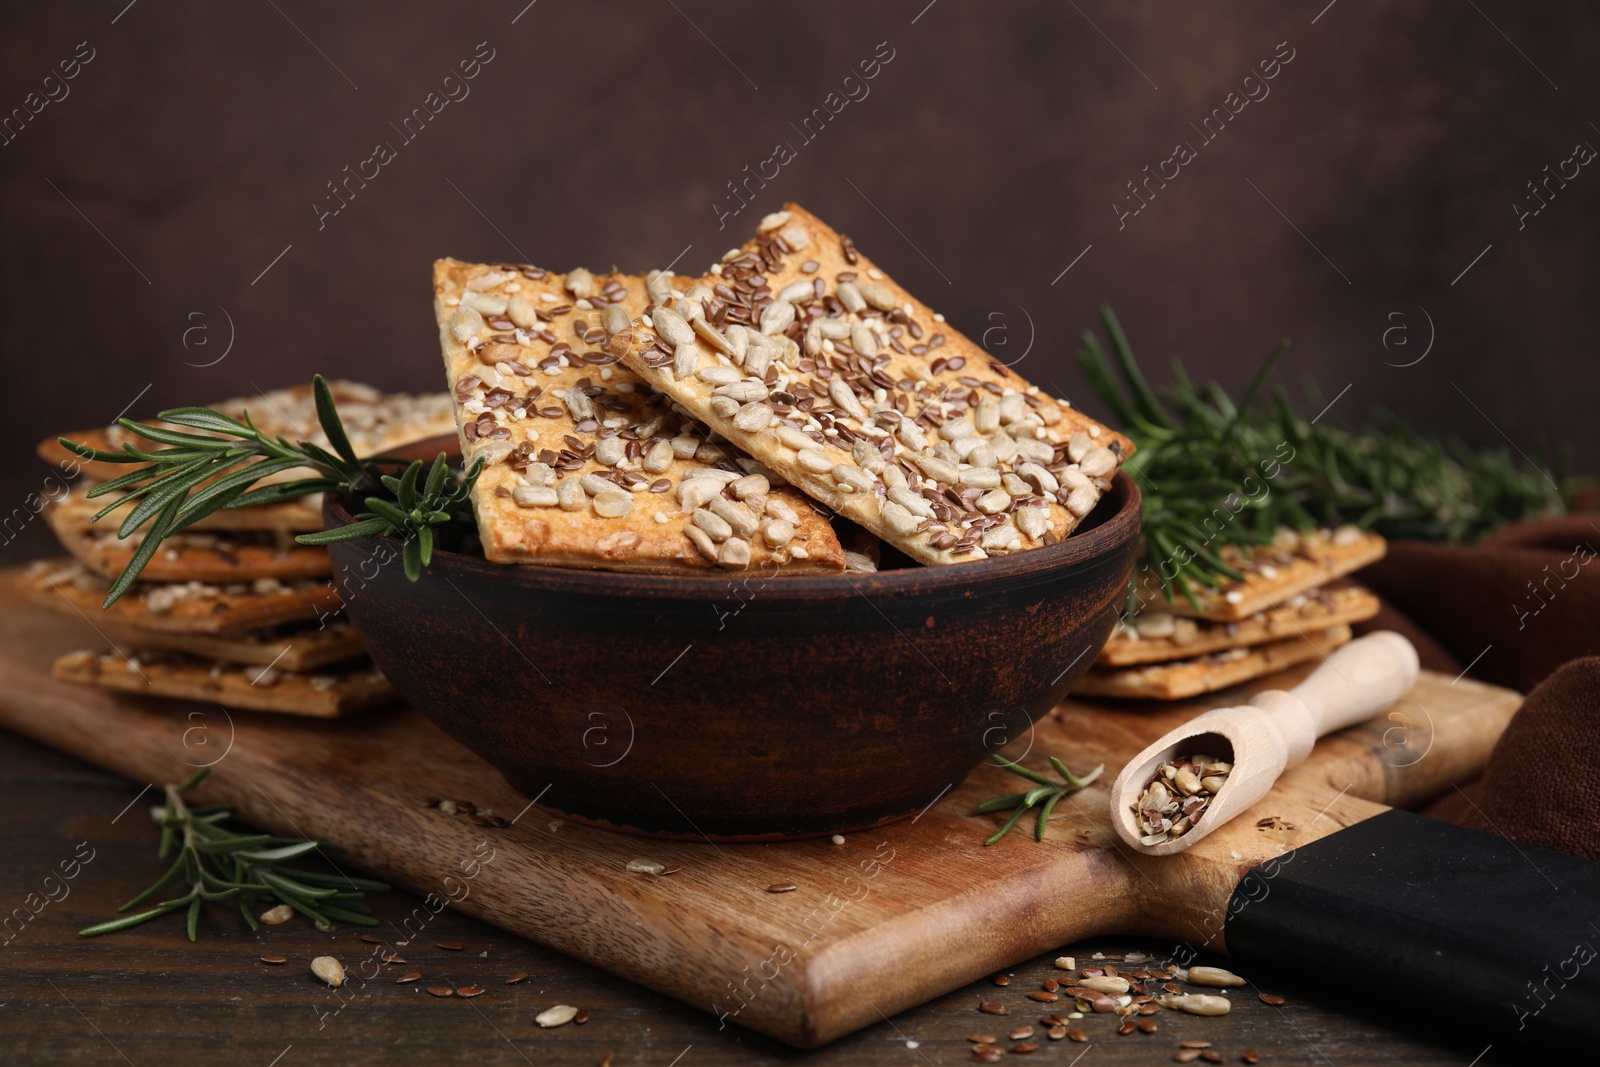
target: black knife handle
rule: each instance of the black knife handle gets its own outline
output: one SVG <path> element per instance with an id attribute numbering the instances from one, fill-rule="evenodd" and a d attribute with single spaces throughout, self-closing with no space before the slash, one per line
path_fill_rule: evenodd
<path id="1" fill-rule="evenodd" d="M 1408 1011 L 1419 1010 L 1453 1027 L 1475 1029 L 1492 1041 L 1551 1048 L 1592 1047 L 1600 1032 L 1600 864 L 1567 854 L 1524 844 L 1393 809 L 1251 869 L 1234 890 L 1225 931 L 1228 950 L 1238 961 L 1280 966 L 1294 960 L 1296 975 L 1309 973 L 1344 990 L 1404 992 Z M 1573 811 L 1573 818 L 1593 818 L 1592 811 Z"/>

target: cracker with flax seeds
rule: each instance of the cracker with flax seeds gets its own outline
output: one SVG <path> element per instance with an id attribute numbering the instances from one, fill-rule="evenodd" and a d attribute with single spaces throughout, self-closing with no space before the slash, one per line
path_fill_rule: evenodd
<path id="1" fill-rule="evenodd" d="M 298 545 L 288 531 L 246 530 L 184 531 L 166 538 L 140 574 L 141 579 L 152 581 L 193 581 L 227 583 L 269 578 L 288 580 L 328 576 L 333 568 L 326 547 Z M 95 513 L 81 506 L 83 489 L 76 487 L 63 503 L 51 503 L 42 510 L 47 523 L 63 547 L 94 572 L 113 579 L 131 562 L 149 528 L 134 531 L 126 538 L 118 537 L 119 512 L 91 525 L 89 518 Z"/>
<path id="2" fill-rule="evenodd" d="M 758 236 L 732 251 L 692 286 L 652 301 L 651 311 L 610 343 L 631 368 L 701 421 L 811 497 L 925 564 L 949 564 L 1056 543 L 1074 530 L 1109 488 L 1115 471 L 1134 448 L 1128 440 L 1039 390 L 963 336 L 889 278 L 842 235 L 791 203 L 761 221 Z"/>
<path id="3" fill-rule="evenodd" d="M 342 605 L 331 581 L 313 579 L 285 582 L 270 578 L 224 586 L 198 582 L 170 583 L 139 581 L 106 610 L 100 609 L 111 583 L 71 558 L 35 561 L 18 578 L 18 588 L 32 603 L 97 624 L 104 620 L 149 630 L 194 634 L 239 634 L 293 622 L 320 620 L 339 611 Z"/>
<path id="4" fill-rule="evenodd" d="M 1369 619 L 1378 613 L 1380 602 L 1372 592 L 1348 582 L 1300 593 L 1280 604 L 1236 622 L 1194 619 L 1151 609 L 1119 622 L 1095 662 L 1101 667 L 1119 667 L 1171 661 L 1286 639 L 1305 633 Z"/>
<path id="5" fill-rule="evenodd" d="M 1348 524 L 1333 530 L 1299 531 L 1280 527 L 1272 544 L 1251 546 L 1225 545 L 1218 555 L 1242 575 L 1240 581 L 1222 576 L 1217 587 L 1193 586 L 1198 605 L 1181 595 L 1169 597 L 1161 592 L 1147 565 L 1136 573 L 1135 582 L 1141 612 L 1153 610 L 1180 616 L 1229 622 L 1240 621 L 1288 600 L 1294 596 L 1351 573 L 1383 557 L 1387 546 L 1383 537 Z"/>
<path id="6" fill-rule="evenodd" d="M 226 707 L 325 718 L 331 718 L 396 702 L 399 695 L 371 662 L 308 674 L 294 674 L 268 666 L 242 666 L 177 653 L 135 649 L 127 657 L 109 652 L 82 650 L 67 653 L 54 661 L 51 675 L 59 680 L 146 695 L 201 701 Z"/>
<path id="7" fill-rule="evenodd" d="M 107 618 L 108 612 L 91 617 L 102 635 L 119 647 L 186 653 L 193 656 L 243 665 L 274 666 L 286 672 L 302 673 L 366 657 L 366 651 L 358 632 L 344 619 L 310 620 L 236 634 L 185 633 L 134 626 Z"/>
<path id="8" fill-rule="evenodd" d="M 402 446 L 449 435 L 456 432 L 451 402 L 446 394 L 386 394 L 366 384 L 342 380 L 327 383 L 352 446 L 362 458 L 378 456 Z M 330 447 L 317 419 L 312 388 L 308 384 L 219 401 L 206 406 L 241 420 L 247 411 L 252 423 L 267 436 L 309 441 L 326 448 Z M 52 464 L 76 464 L 80 473 L 98 480 L 108 480 L 134 470 L 134 466 L 82 459 L 62 447 L 54 436 L 36 446 L 39 457 Z M 160 447 L 117 424 L 112 426 L 57 435 L 103 450 L 116 451 L 128 443 L 141 448 Z M 294 508 L 283 507 L 278 513 L 297 523 L 288 529 L 321 529 L 320 508 L 313 501 Z M 313 476 L 316 472 L 302 467 L 266 477 L 258 485 Z M 174 426 L 152 419 L 151 425 L 193 433 L 193 428 Z M 230 528 L 279 529 L 271 524 Z M 237 509 L 236 514 L 257 509 Z"/>
<path id="9" fill-rule="evenodd" d="M 1073 696 L 1177 700 L 1223 689 L 1324 656 L 1353 639 L 1349 626 L 1338 626 L 1247 648 L 1236 648 L 1183 660 L 1123 668 L 1092 667 L 1073 689 Z"/>
<path id="10" fill-rule="evenodd" d="M 826 518 L 802 495 L 782 485 L 758 464 L 710 435 L 626 367 L 604 344 L 649 305 L 648 289 L 671 292 L 672 276 L 595 275 L 580 269 L 563 275 L 536 268 L 477 264 L 445 259 L 434 264 L 435 307 L 449 385 L 455 399 L 464 456 L 486 462 L 472 494 L 479 535 L 487 558 L 498 563 L 535 563 L 636 572 L 679 573 L 717 567 L 733 570 L 760 568 L 783 573 L 840 573 L 844 553 Z"/>

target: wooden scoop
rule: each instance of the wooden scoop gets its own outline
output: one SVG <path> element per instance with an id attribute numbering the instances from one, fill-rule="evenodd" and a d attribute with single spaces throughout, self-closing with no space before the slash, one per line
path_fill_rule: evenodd
<path id="1" fill-rule="evenodd" d="M 1202 714 L 1156 741 L 1127 763 L 1111 788 L 1112 825 L 1127 844 L 1145 855 L 1162 856 L 1179 853 L 1265 797 L 1282 773 L 1304 762 L 1318 738 L 1370 718 L 1413 688 L 1419 672 L 1418 654 L 1405 636 L 1382 630 L 1353 641 L 1326 658 L 1323 664 L 1291 691 L 1270 690 L 1259 693 L 1247 705 L 1216 709 Z M 1182 835 L 1146 846 L 1134 812 L 1157 770 L 1171 759 L 1202 753 L 1234 764 L 1224 783 L 1195 823 Z"/>

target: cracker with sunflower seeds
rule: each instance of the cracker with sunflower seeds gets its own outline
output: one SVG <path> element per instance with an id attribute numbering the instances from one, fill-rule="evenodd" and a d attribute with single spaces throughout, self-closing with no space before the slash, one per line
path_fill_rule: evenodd
<path id="1" fill-rule="evenodd" d="M 844 568 L 844 553 L 827 520 L 804 496 L 782 486 L 764 467 L 711 436 L 605 349 L 607 339 L 626 330 L 655 294 L 669 299 L 676 281 L 671 275 L 595 275 L 580 269 L 564 275 L 530 267 L 476 264 L 444 259 L 434 265 L 435 308 L 449 384 L 455 400 L 464 456 L 485 461 L 472 496 L 481 542 L 490 561 L 667 573 L 719 568 L 836 573 Z"/>
<path id="2" fill-rule="evenodd" d="M 454 433 L 452 403 L 444 393 L 415 395 L 399 393 L 388 394 L 363 383 L 337 380 L 327 383 L 353 448 L 362 456 L 380 456 L 395 448 Z M 301 385 L 213 403 L 207 406 L 237 419 L 248 413 L 254 425 L 268 435 L 309 441 L 328 449 L 329 444 L 317 418 L 311 385 Z M 313 503 L 290 501 L 274 510 L 255 508 L 213 513 L 218 525 L 246 512 L 260 512 L 244 520 L 270 525 L 215 526 L 209 528 L 321 530 L 320 508 Z M 65 450 L 54 435 L 37 446 L 38 457 L 52 464 L 73 466 L 91 479 L 106 480 L 126 474 L 132 467 L 85 459 Z M 58 435 L 104 451 L 118 451 L 126 445 L 149 449 L 150 442 L 119 425 Z M 277 473 L 258 483 L 263 485 L 311 476 L 312 472 L 302 468 Z M 187 429 L 151 420 L 158 428 Z"/>
<path id="3" fill-rule="evenodd" d="M 1095 506 L 1133 446 L 1128 440 L 1038 389 L 966 338 L 888 277 L 841 235 L 795 204 L 762 219 L 757 237 L 729 253 L 687 291 L 654 299 L 649 314 L 610 343 L 631 368 L 705 424 L 813 498 L 925 564 L 953 564 L 1056 543 L 1071 533 Z"/>
<path id="4" fill-rule="evenodd" d="M 327 718 L 394 703 L 399 697 L 382 673 L 369 662 L 333 668 L 311 674 L 293 674 L 271 666 L 244 666 L 167 651 L 133 650 L 126 656 L 106 651 L 82 650 L 67 653 L 53 661 L 52 676 L 59 680 L 146 695 L 201 701 L 228 707 Z"/>

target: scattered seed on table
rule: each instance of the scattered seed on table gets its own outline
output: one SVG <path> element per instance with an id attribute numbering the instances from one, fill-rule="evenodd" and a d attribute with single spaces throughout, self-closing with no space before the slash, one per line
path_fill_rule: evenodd
<path id="1" fill-rule="evenodd" d="M 1192 984 L 1215 987 L 1233 987 L 1245 985 L 1245 979 L 1223 968 L 1206 966 L 1196 966 L 1189 969 L 1189 980 Z"/>
<path id="2" fill-rule="evenodd" d="M 436 943 L 438 948 L 453 951 L 459 951 L 463 949 L 462 943 L 453 941 Z"/>
<path id="3" fill-rule="evenodd" d="M 1173 1055 L 1173 1061 L 1181 1063 L 1189 1063 L 1198 1059 L 1200 1055 L 1200 1050 L 1192 1048 L 1181 1048 Z"/>
<path id="4" fill-rule="evenodd" d="M 1039 1046 L 1034 1042 L 1029 1041 L 1016 1043 L 1010 1050 L 1013 1054 L 1028 1054 L 1037 1050 Z"/>
<path id="5" fill-rule="evenodd" d="M 1054 979 L 1050 978 L 1046 978 L 1042 984 L 1043 989 L 1049 992 L 1057 992 L 1060 988 L 1060 984 Z"/>
<path id="6" fill-rule="evenodd" d="M 280 904 L 262 911 L 258 917 L 261 922 L 268 925 L 279 925 L 287 922 L 295 915 L 292 907 L 286 904 Z"/>
<path id="7" fill-rule="evenodd" d="M 1260 1060 L 1259 1054 L 1253 1049 L 1247 1049 L 1241 1055 L 1241 1061 L 1246 1064 L 1257 1064 Z"/>
<path id="8" fill-rule="evenodd" d="M 1058 1002 L 1060 998 L 1059 994 L 1045 990 L 1031 991 L 1027 994 L 1028 998 L 1037 1002 L 1048 1003 Z"/>
<path id="9" fill-rule="evenodd" d="M 1281 995 L 1261 993 L 1258 998 L 1264 1003 L 1274 1006 L 1282 1006 L 1285 1002 L 1285 998 Z"/>
<path id="10" fill-rule="evenodd" d="M 997 1015 L 1004 1015 L 1009 1014 L 1009 1008 L 997 1002 L 991 1001 L 981 1001 L 978 1007 L 979 1011 L 986 1014 Z"/>
<path id="11" fill-rule="evenodd" d="M 472 998 L 480 995 L 485 991 L 481 987 L 471 986 L 466 987 L 462 987 L 457 990 L 457 995 L 464 998 Z"/>
<path id="12" fill-rule="evenodd" d="M 396 984 L 402 984 L 415 982 L 421 979 L 422 976 L 420 972 L 409 972 L 396 979 Z"/>
<path id="13" fill-rule="evenodd" d="M 261 956 L 259 961 L 265 964 L 270 964 L 274 965 L 286 963 L 287 961 L 285 957 L 275 956 Z"/>
<path id="14" fill-rule="evenodd" d="M 316 957 L 310 962 L 310 969 L 312 974 L 331 987 L 340 987 L 345 981 L 345 971 L 341 963 L 334 957 L 325 955 Z"/>
<path id="15" fill-rule="evenodd" d="M 797 886 L 790 883 L 774 883 L 765 888 L 768 893 L 786 893 L 795 891 Z"/>
<path id="16" fill-rule="evenodd" d="M 1066 1035 L 1070 1040 L 1081 1043 L 1087 1042 L 1088 1038 L 1086 1032 L 1076 1027 L 1070 1027 L 1066 1029 Z"/>
<path id="17" fill-rule="evenodd" d="M 1124 1036 L 1132 1034 L 1136 1028 L 1136 1023 L 1131 1019 L 1125 1019 L 1119 1024 L 1116 1032 L 1120 1035 Z"/>
<path id="18" fill-rule="evenodd" d="M 1027 1026 L 1023 1026 L 1014 1029 L 1008 1034 L 1008 1038 L 1013 1041 L 1018 1041 L 1023 1040 L 1032 1036 L 1034 1032 L 1032 1028 Z"/>
<path id="19" fill-rule="evenodd" d="M 978 1044 L 997 1044 L 998 1038 L 992 1035 L 978 1034 L 968 1034 L 966 1040 Z"/>
<path id="20" fill-rule="evenodd" d="M 841 835 L 836 834 L 831 837 L 832 844 L 837 845 L 842 845 L 846 843 L 846 839 Z"/>
<path id="21" fill-rule="evenodd" d="M 1158 1005 L 1153 1003 L 1144 1003 L 1139 1006 L 1139 1015 L 1154 1015 L 1160 1010 Z"/>
<path id="22" fill-rule="evenodd" d="M 1168 993 L 1177 994 L 1183 994 L 1182 988 L 1175 983 L 1171 982 L 1167 982 L 1162 984 L 1161 988 Z"/>
<path id="23" fill-rule="evenodd" d="M 572 1021 L 577 1015 L 580 1009 L 569 1005 L 556 1005 L 536 1015 L 535 1022 L 542 1028 L 551 1028 L 563 1025 Z"/>
<path id="24" fill-rule="evenodd" d="M 659 872 L 659 876 L 664 877 L 673 875 L 681 871 L 681 866 L 675 865 L 670 865 L 662 868 Z"/>
<path id="25" fill-rule="evenodd" d="M 1215 1064 L 1220 1064 L 1224 1062 L 1224 1057 L 1219 1053 L 1212 1049 L 1207 1049 L 1200 1052 L 1200 1059 L 1205 1062 Z"/>
<path id="26" fill-rule="evenodd" d="M 1138 1028 L 1144 1033 L 1148 1034 L 1156 1032 L 1158 1025 L 1153 1019 L 1142 1019 L 1138 1021 Z"/>
<path id="27" fill-rule="evenodd" d="M 445 998 L 453 996 L 455 992 L 453 989 L 447 986 L 435 986 L 433 987 L 427 987 L 427 992 L 436 997 Z"/>
<path id="28" fill-rule="evenodd" d="M 363 933 L 359 935 L 359 939 L 365 942 L 377 944 L 381 944 L 383 940 L 372 934 Z"/>
<path id="29" fill-rule="evenodd" d="M 990 1046 L 974 1048 L 972 1054 L 974 1058 L 980 1062 L 993 1063 L 999 1062 L 1004 1057 L 998 1047 Z"/>
<path id="30" fill-rule="evenodd" d="M 1011 977 L 1001 974 L 996 974 L 991 980 L 993 985 L 1002 987 L 1010 985 Z"/>
<path id="31" fill-rule="evenodd" d="M 590 1015 L 586 1010 L 579 1008 L 572 1021 L 579 1026 L 589 1021 Z"/>
<path id="32" fill-rule="evenodd" d="M 1074 957 L 1068 956 L 1062 956 L 1055 959 L 1054 964 L 1057 969 L 1068 970 L 1072 970 L 1076 968 L 1076 961 Z"/>
<path id="33" fill-rule="evenodd" d="M 517 984 L 526 981 L 530 976 L 528 972 L 521 972 L 505 980 L 505 985 Z"/>
<path id="34" fill-rule="evenodd" d="M 1047 1031 L 1047 1035 L 1050 1040 L 1059 1040 L 1064 1039 L 1067 1035 L 1067 1030 L 1064 1026 L 1056 1025 L 1050 1027 Z"/>
<path id="35" fill-rule="evenodd" d="M 1180 1047 L 1184 1049 L 1205 1049 L 1210 1047 L 1211 1042 L 1203 1040 L 1195 1040 L 1191 1039 L 1180 1042 Z"/>
<path id="36" fill-rule="evenodd" d="M 381 962 L 388 965 L 404 964 L 409 961 L 393 953 L 386 953 L 381 956 Z"/>

